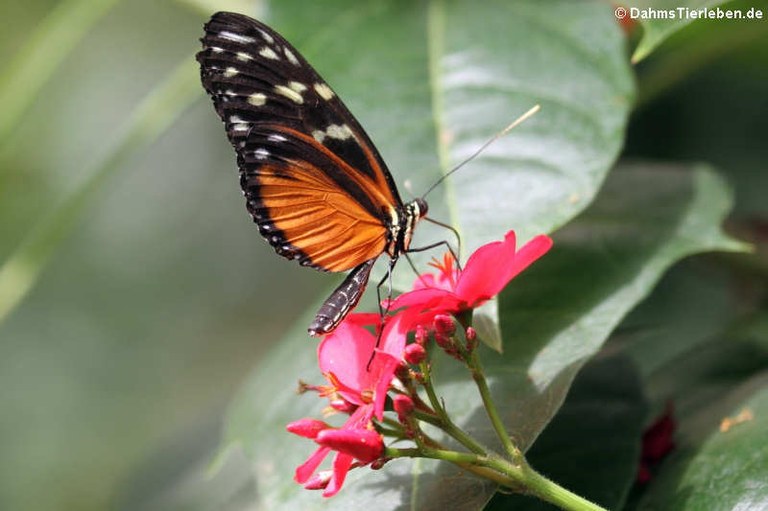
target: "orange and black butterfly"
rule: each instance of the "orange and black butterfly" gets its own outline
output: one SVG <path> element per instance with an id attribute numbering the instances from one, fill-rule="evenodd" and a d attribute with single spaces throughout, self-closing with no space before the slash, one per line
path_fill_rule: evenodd
<path id="1" fill-rule="evenodd" d="M 427 204 L 422 198 L 403 204 L 391 175 L 377 150 L 361 126 L 329 86 L 291 44 L 269 27 L 244 15 L 219 11 L 205 26 L 202 51 L 197 54 L 203 84 L 225 126 L 227 135 L 237 154 L 241 185 L 249 211 L 261 234 L 280 255 L 321 271 L 336 272 L 351 271 L 343 282 L 323 304 L 309 328 L 310 335 L 321 335 L 332 331 L 358 302 L 365 288 L 375 261 L 384 252 L 390 257 L 390 273 L 399 256 L 408 251 L 414 226 L 427 212 Z"/>

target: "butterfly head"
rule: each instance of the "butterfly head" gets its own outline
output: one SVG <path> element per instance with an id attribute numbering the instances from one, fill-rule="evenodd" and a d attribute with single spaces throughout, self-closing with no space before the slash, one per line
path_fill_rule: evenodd
<path id="1" fill-rule="evenodd" d="M 404 213 L 402 223 L 398 228 L 395 238 L 395 243 L 394 250 L 390 251 L 390 256 L 396 256 L 408 250 L 412 239 L 413 231 L 417 222 L 426 216 L 428 209 L 428 205 L 424 199 L 417 198 L 404 205 Z"/>
<path id="2" fill-rule="evenodd" d="M 426 216 L 428 212 L 428 204 L 424 199 L 420 198 L 416 198 L 405 205 L 406 212 L 406 216 L 412 216 L 415 220 L 419 220 Z"/>

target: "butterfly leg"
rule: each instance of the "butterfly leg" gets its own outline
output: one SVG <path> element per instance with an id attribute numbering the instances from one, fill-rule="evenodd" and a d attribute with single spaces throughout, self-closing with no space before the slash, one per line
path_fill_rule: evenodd
<path id="1" fill-rule="evenodd" d="M 450 225 L 431 218 L 425 215 L 424 220 L 449 230 L 453 233 L 456 238 L 457 242 L 458 254 L 460 256 L 462 251 L 461 237 L 459 233 L 455 228 Z M 460 263 L 460 258 L 456 256 L 458 255 L 453 253 L 449 245 L 449 249 L 454 257 L 454 258 L 458 266 Z"/>
<path id="2" fill-rule="evenodd" d="M 461 264 L 457 254 L 446 240 L 442 240 L 442 241 L 434 243 L 421 247 L 413 248 L 409 248 L 408 253 L 414 252 L 421 252 L 430 250 L 438 247 L 443 246 L 448 250 L 456 263 L 457 267 L 461 272 Z"/>
<path id="3" fill-rule="evenodd" d="M 377 299 L 381 321 L 377 329 L 377 336 L 375 348 L 379 347 L 382 337 L 387 314 L 388 314 L 391 301 L 393 288 L 392 279 L 393 270 L 398 258 L 396 257 L 390 259 L 390 262 L 388 270 L 386 274 L 378 283 L 376 287 Z M 388 284 L 388 289 L 387 293 L 386 306 L 382 307 L 381 289 L 386 281 Z M 366 370 L 369 370 L 375 351 L 374 349 L 367 364 Z"/>

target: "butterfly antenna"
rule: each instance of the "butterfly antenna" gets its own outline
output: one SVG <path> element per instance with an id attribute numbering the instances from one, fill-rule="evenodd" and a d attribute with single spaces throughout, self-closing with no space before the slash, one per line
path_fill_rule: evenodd
<path id="1" fill-rule="evenodd" d="M 540 105 L 536 104 L 536 105 L 523 114 L 487 141 L 472 154 L 436 181 L 421 197 L 423 199 L 448 177 L 457 171 L 476 157 L 494 142 L 505 135 L 514 128 L 532 116 L 540 110 Z"/>

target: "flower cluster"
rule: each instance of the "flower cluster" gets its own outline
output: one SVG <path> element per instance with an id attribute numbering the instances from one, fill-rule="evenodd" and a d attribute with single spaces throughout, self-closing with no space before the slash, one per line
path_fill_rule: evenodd
<path id="1" fill-rule="evenodd" d="M 432 265 L 438 272 L 419 275 L 412 289 L 386 304 L 393 313 L 382 320 L 378 314 L 351 314 L 331 333 L 322 340 L 318 347 L 319 367 L 328 384 L 305 387 L 329 402 L 328 413 L 342 413 L 349 416 L 341 427 L 334 427 L 321 420 L 306 418 L 287 425 L 289 432 L 314 440 L 320 446 L 296 471 L 294 479 L 308 489 L 323 489 L 323 496 L 330 497 L 339 491 L 350 469 L 367 465 L 379 469 L 389 458 L 401 455 L 396 449 L 385 447 L 385 435 L 396 440 L 410 439 L 425 452 L 436 444 L 420 429 L 416 415 L 439 425 L 440 405 L 434 398 L 425 403 L 417 392 L 420 386 L 428 386 L 428 347 L 430 340 L 451 356 L 465 362 L 469 361 L 477 345 L 477 335 L 471 325 L 471 311 L 494 297 L 517 275 L 549 250 L 553 242 L 546 235 L 537 236 L 518 250 L 514 231 L 510 231 L 503 240 L 484 245 L 472 254 L 462 270 L 450 254 Z M 320 465 L 331 453 L 335 453 L 330 470 L 319 470 Z M 397 420 L 384 417 L 387 410 L 395 412 Z"/>

